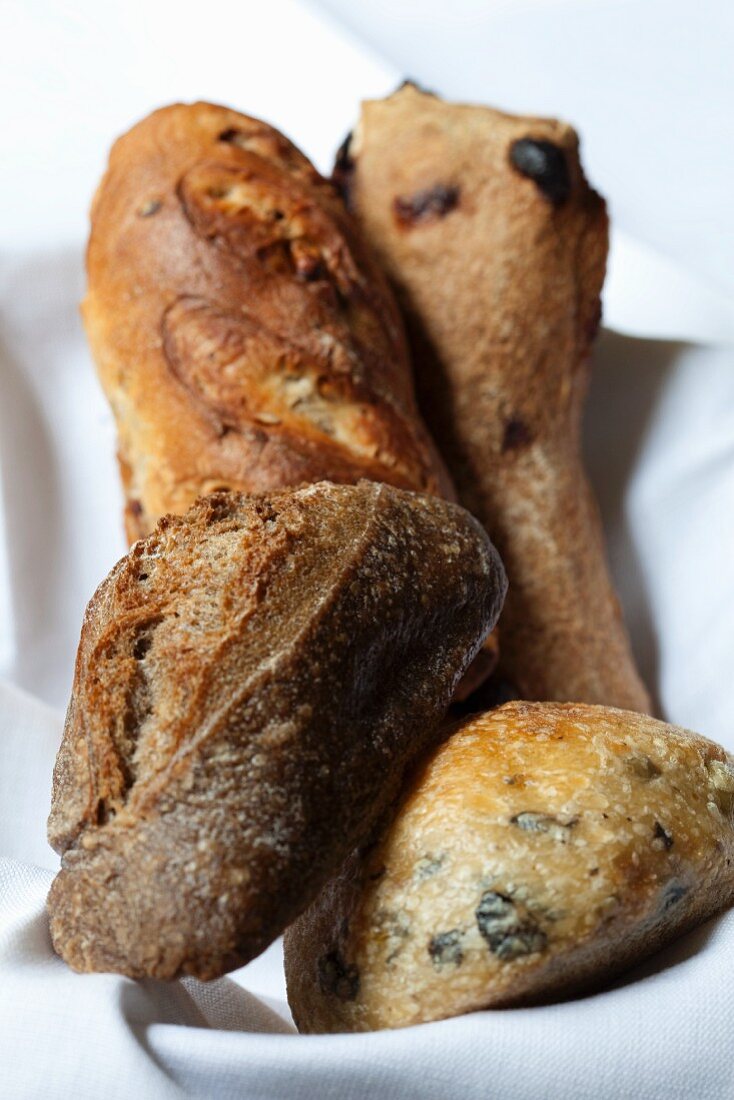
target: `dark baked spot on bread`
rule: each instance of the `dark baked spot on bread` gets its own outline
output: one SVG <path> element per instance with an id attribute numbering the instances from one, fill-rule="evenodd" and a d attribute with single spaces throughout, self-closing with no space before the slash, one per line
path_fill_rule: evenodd
<path id="1" fill-rule="evenodd" d="M 547 936 L 539 927 L 536 920 L 524 911 L 508 896 L 494 891 L 487 891 L 482 896 L 475 912 L 475 916 L 480 933 L 487 943 L 490 951 L 502 961 L 510 961 L 521 956 L 543 951 L 547 945 Z"/>
<path id="2" fill-rule="evenodd" d="M 133 656 L 136 661 L 143 660 L 149 650 L 152 643 L 152 630 L 147 630 L 139 635 L 136 639 L 133 648 Z M 148 574 L 142 574 L 142 578 L 147 578 Z"/>
<path id="3" fill-rule="evenodd" d="M 358 969 L 352 965 L 347 965 L 338 949 L 334 949 L 319 959 L 317 964 L 319 985 L 323 993 L 334 995 L 341 1001 L 351 1001 L 357 998 L 360 985 Z"/>
<path id="4" fill-rule="evenodd" d="M 628 770 L 637 778 L 645 782 L 649 782 L 657 778 L 662 774 L 660 769 L 649 756 L 639 753 L 633 753 L 625 759 L 624 763 Z"/>
<path id="5" fill-rule="evenodd" d="M 505 425 L 501 447 L 502 454 L 512 451 L 520 450 L 528 446 L 533 441 L 533 435 L 527 424 L 518 417 L 514 417 L 506 421 Z"/>
<path id="6" fill-rule="evenodd" d="M 242 122 L 240 126 L 227 127 L 216 134 L 216 142 L 234 148 L 236 156 L 244 163 L 255 164 L 256 158 L 274 165 L 285 166 L 299 176 L 312 182 L 318 182 L 320 178 L 308 161 L 286 137 L 258 120 L 241 115 Z"/>
<path id="7" fill-rule="evenodd" d="M 654 829 L 654 843 L 658 846 L 666 850 L 670 850 L 674 844 L 674 839 L 671 833 L 657 820 Z"/>
<path id="8" fill-rule="evenodd" d="M 268 272 L 295 277 L 298 281 L 309 282 L 328 278 L 328 270 L 320 249 L 304 238 L 298 238 L 294 240 L 282 240 L 271 241 L 257 249 L 256 256 Z M 272 215 L 276 221 L 283 217 L 282 211 L 274 211 Z"/>
<path id="9" fill-rule="evenodd" d="M 459 966 L 463 962 L 464 956 L 461 944 L 463 934 L 460 929 L 455 928 L 443 933 L 438 933 L 430 939 L 428 946 L 428 953 L 435 969 L 440 970 L 448 965 Z"/>
<path id="10" fill-rule="evenodd" d="M 396 94 L 408 86 L 421 94 L 435 97 L 439 94 L 433 90 L 428 88 L 416 80 L 410 77 L 406 77 L 400 83 L 393 94 Z"/>
<path id="11" fill-rule="evenodd" d="M 460 190 L 458 186 L 440 183 L 407 196 L 397 196 L 393 201 L 393 211 L 395 219 L 401 227 L 407 228 L 440 220 L 456 208 L 459 204 Z"/>
<path id="12" fill-rule="evenodd" d="M 514 169 L 534 182 L 545 198 L 555 205 L 561 205 L 569 198 L 571 191 L 571 182 L 567 160 L 564 151 L 553 143 L 546 140 L 524 138 L 516 141 L 510 147 L 510 161 Z"/>
<path id="13" fill-rule="evenodd" d="M 238 513 L 239 497 L 222 486 L 202 499 L 202 503 L 205 507 L 203 513 L 203 521 L 206 526 L 211 526 L 231 518 Z"/>
<path id="14" fill-rule="evenodd" d="M 332 181 L 341 195 L 346 206 L 350 209 L 351 189 L 355 165 L 350 151 L 353 134 L 351 130 L 346 136 L 336 153 L 332 176 Z"/>
<path id="15" fill-rule="evenodd" d="M 675 906 L 689 893 L 690 888 L 678 882 L 672 882 L 667 885 L 663 893 L 661 905 L 661 909 L 663 913 Z"/>

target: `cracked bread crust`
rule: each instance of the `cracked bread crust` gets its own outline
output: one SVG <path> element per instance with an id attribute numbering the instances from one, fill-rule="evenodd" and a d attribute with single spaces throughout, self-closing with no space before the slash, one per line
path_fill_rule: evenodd
<path id="1" fill-rule="evenodd" d="M 467 720 L 408 777 L 395 818 L 375 845 L 351 858 L 285 936 L 289 1003 L 300 1030 L 310 1032 L 355 1031 L 407 1026 L 477 1010 L 533 1004 L 598 987 L 734 901 L 734 760 L 719 746 L 691 732 L 637 714 L 597 706 L 516 702 Z"/>
<path id="2" fill-rule="evenodd" d="M 256 493 L 324 479 L 351 483 L 363 477 L 452 497 L 451 485 L 416 411 L 405 335 L 391 292 L 331 183 L 323 179 L 290 141 L 267 124 L 215 105 L 201 103 L 161 108 L 117 140 L 93 203 L 87 260 L 88 293 L 81 309 L 98 372 L 117 422 L 121 473 L 126 497 L 126 528 L 130 541 L 150 531 L 161 514 L 184 512 L 198 496 L 221 486 Z"/>
<path id="3" fill-rule="evenodd" d="M 406 764 L 433 739 L 457 682 L 498 616 L 506 585 L 501 563 L 480 525 L 456 504 L 364 481 L 352 487 L 325 483 L 255 498 L 224 491 L 199 500 L 184 517 L 165 517 L 150 537 L 137 542 L 100 586 L 86 611 L 64 737 L 55 768 L 49 838 L 63 862 L 48 899 L 53 947 L 75 969 L 171 979 L 184 973 L 210 979 L 247 962 L 267 946 L 308 903 L 395 794 Z"/>
<path id="4" fill-rule="evenodd" d="M 408 84 L 387 99 L 364 103 L 358 128 L 339 158 L 334 175 L 398 294 L 410 336 L 419 406 L 450 470 L 462 503 L 484 523 L 504 560 L 511 586 L 501 623 L 500 673 L 527 699 L 583 701 L 648 712 L 651 702 L 635 667 L 617 598 L 609 578 L 599 514 L 581 462 L 580 424 L 589 375 L 589 355 L 599 320 L 608 241 L 608 221 L 604 201 L 586 182 L 580 161 L 577 135 L 569 125 L 555 120 L 509 116 L 485 107 L 447 103 Z"/>

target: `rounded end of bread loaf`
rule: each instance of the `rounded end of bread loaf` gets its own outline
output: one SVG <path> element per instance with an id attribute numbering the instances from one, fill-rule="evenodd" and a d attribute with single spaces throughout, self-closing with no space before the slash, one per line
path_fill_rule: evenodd
<path id="1" fill-rule="evenodd" d="M 484 1009 L 555 1001 L 601 985 L 728 904 L 734 899 L 734 763 L 720 747 L 694 734 L 638 714 L 593 705 L 514 702 L 462 722 L 444 744 L 423 761 L 406 784 L 394 821 L 363 857 L 356 854 L 285 937 L 289 1002 L 299 1029 L 310 1032 L 360 1031 L 406 1026 Z"/>

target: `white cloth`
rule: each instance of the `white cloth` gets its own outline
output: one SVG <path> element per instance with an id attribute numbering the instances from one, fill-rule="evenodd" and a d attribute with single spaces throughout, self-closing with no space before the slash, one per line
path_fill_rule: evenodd
<path id="1" fill-rule="evenodd" d="M 730 977 L 734 951 L 734 914 L 719 918 L 666 951 L 612 990 L 561 1006 L 478 1014 L 399 1032 L 337 1037 L 297 1037 L 288 1021 L 278 945 L 235 976 L 213 983 L 137 983 L 115 976 L 75 976 L 52 954 L 43 903 L 57 860 L 44 841 L 51 775 L 84 604 L 123 548 L 112 420 L 97 387 L 77 317 L 87 203 L 113 135 L 162 101 L 200 96 L 233 104 L 275 121 L 325 167 L 364 95 L 384 94 L 398 74 L 296 0 L 275 0 L 258 7 L 221 0 L 210 20 L 173 2 L 98 5 L 88 0 L 74 4 L 5 4 L 0 39 L 6 47 L 0 99 L 4 160 L 0 188 L 0 1044 L 0 1097 L 198 1096 L 355 1100 L 359 1098 L 602 1098 L 734 1097 L 734 994 Z M 596 355 L 586 428 L 588 461 L 608 532 L 611 558 L 644 673 L 655 686 L 667 716 L 734 747 L 729 682 L 734 655 L 731 609 L 734 604 L 734 322 L 729 301 L 633 238 L 617 232 L 605 302 L 607 325 Z"/>

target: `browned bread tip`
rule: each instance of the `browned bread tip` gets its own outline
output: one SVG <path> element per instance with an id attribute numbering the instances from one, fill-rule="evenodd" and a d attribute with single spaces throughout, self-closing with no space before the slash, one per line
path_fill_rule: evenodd
<path id="1" fill-rule="evenodd" d="M 256 493 L 323 479 L 351 483 L 363 477 L 452 497 L 451 484 L 417 414 L 403 327 L 391 292 L 337 193 L 288 139 L 265 123 L 213 104 L 174 105 L 152 113 L 116 142 L 93 204 L 87 262 L 89 286 L 82 313 L 100 378 L 116 418 L 129 540 L 149 532 L 161 514 L 183 512 L 199 495 L 223 486 Z"/>

